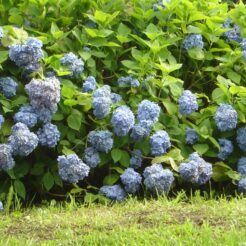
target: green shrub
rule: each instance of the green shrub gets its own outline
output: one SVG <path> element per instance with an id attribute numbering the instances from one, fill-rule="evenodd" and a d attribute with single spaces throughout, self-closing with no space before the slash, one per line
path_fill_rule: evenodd
<path id="1" fill-rule="evenodd" d="M 196 152 L 206 160 L 198 163 L 212 163 L 213 169 L 212 181 L 231 186 L 231 191 L 241 176 L 237 171 L 237 160 L 245 155 L 245 140 L 241 136 L 241 147 L 237 142 L 237 129 L 245 127 L 246 105 L 246 94 L 245 83 L 246 79 L 243 40 L 246 35 L 245 26 L 246 9 L 243 2 L 233 5 L 214 0 L 171 0 L 164 0 L 158 4 L 151 0 L 95 0 L 24 1 L 6 0 L 0 4 L 0 24 L 3 29 L 0 50 L 0 69 L 1 77 L 11 77 L 18 85 L 16 95 L 8 96 L 5 91 L 6 85 L 1 85 L 1 112 L 5 119 L 1 129 L 1 142 L 5 143 L 16 134 L 15 145 L 19 134 L 25 134 L 29 146 L 27 151 L 19 142 L 14 168 L 0 173 L 0 198 L 4 200 L 11 185 L 22 199 L 32 198 L 34 194 L 42 195 L 48 192 L 52 194 L 81 193 L 88 199 L 102 199 L 96 190 L 103 185 L 112 185 L 120 183 L 120 175 L 128 168 L 135 165 L 137 159 L 130 159 L 140 149 L 143 156 L 143 165 L 137 171 L 143 173 L 145 167 L 159 163 L 174 172 L 176 189 L 187 187 L 179 175 L 179 164 L 185 163 L 191 153 Z M 68 159 L 60 158 L 59 167 L 66 169 L 58 170 L 57 156 L 75 154 L 83 160 L 85 149 L 94 146 L 86 151 L 85 160 L 91 168 L 88 176 L 80 161 L 73 156 L 81 169 L 77 170 L 78 179 L 85 178 L 77 185 L 68 183 L 61 179 L 66 173 L 68 182 L 72 166 L 67 167 Z M 10 52 L 12 45 L 27 43 L 28 37 L 34 37 L 42 42 L 35 41 L 35 49 L 31 61 L 26 62 L 27 57 L 21 58 Z M 25 124 L 31 124 L 31 131 L 10 129 L 23 114 L 15 116 L 17 112 L 24 112 L 27 119 Z M 232 141 L 233 151 L 220 147 L 220 138 Z M 111 103 L 111 93 L 118 93 L 123 98 L 115 103 Z M 231 111 L 216 111 L 222 103 L 231 105 Z M 58 91 L 59 85 L 54 89 L 52 75 L 56 75 L 60 84 L 60 96 Z M 144 99 L 154 103 L 142 107 L 142 117 L 138 107 Z M 40 145 L 36 147 L 32 132 L 38 132 Z M 24 105 L 30 104 L 30 99 L 34 109 L 19 109 Z M 42 127 L 52 116 L 52 125 Z M 136 142 L 137 134 L 142 134 L 144 138 Z M 160 113 L 156 112 L 153 105 L 160 106 Z M 27 46 L 32 48 L 33 40 L 28 40 Z M 64 57 L 71 52 L 77 56 Z M 191 136 L 186 136 L 186 131 L 192 131 Z M 89 132 L 101 131 L 96 135 Z M 100 89 L 93 94 L 95 87 Z M 102 135 L 105 142 L 100 142 Z M 224 126 L 218 126 L 223 121 Z"/>

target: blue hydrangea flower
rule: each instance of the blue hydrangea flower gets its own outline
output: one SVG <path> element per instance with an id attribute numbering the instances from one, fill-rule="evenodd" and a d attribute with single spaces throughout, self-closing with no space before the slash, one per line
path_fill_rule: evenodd
<path id="1" fill-rule="evenodd" d="M 241 46 L 244 51 L 246 50 L 246 38 L 243 38 L 241 42 Z"/>
<path id="2" fill-rule="evenodd" d="M 92 50 L 90 48 L 85 46 L 84 48 L 83 46 L 83 51 L 86 52 L 90 52 Z"/>
<path id="3" fill-rule="evenodd" d="M 0 144 L 0 169 L 7 171 L 11 169 L 15 166 L 15 162 L 12 156 L 12 153 L 13 151 L 11 146 L 6 144 Z"/>
<path id="4" fill-rule="evenodd" d="M 19 111 L 14 116 L 14 121 L 17 122 L 15 123 L 20 122 L 24 124 L 30 128 L 35 126 L 37 123 L 38 118 L 36 113 L 35 113 L 33 108 L 30 106 L 22 106 Z"/>
<path id="5" fill-rule="evenodd" d="M 153 164 L 152 166 L 146 167 L 143 173 L 144 179 L 144 184 L 147 190 L 151 191 L 153 193 L 164 194 L 162 193 L 166 194 L 170 191 L 172 184 L 174 181 L 174 177 L 172 172 L 168 169 L 163 169 L 162 165 L 160 164 Z"/>
<path id="6" fill-rule="evenodd" d="M 131 86 L 134 87 L 138 87 L 140 86 L 140 82 L 136 79 L 135 79 L 131 76 L 127 76 L 125 77 L 120 77 L 118 80 L 118 85 L 121 87 Z"/>
<path id="7" fill-rule="evenodd" d="M 135 120 L 134 116 L 132 112 L 129 107 L 125 106 L 120 106 L 114 111 L 111 119 L 111 123 L 114 129 L 114 131 L 117 136 L 126 136 L 132 127 L 133 127 Z"/>
<path id="8" fill-rule="evenodd" d="M 238 129 L 237 132 L 237 137 L 236 139 L 239 146 L 241 150 L 246 152 L 246 127 L 242 127 Z"/>
<path id="9" fill-rule="evenodd" d="M 165 6 L 164 6 L 162 1 L 161 1 L 157 3 L 152 5 L 151 7 L 154 11 L 155 12 L 159 11 L 160 8 L 165 8 Z"/>
<path id="10" fill-rule="evenodd" d="M 246 62 L 246 50 L 244 50 L 243 53 L 243 58 Z"/>
<path id="11" fill-rule="evenodd" d="M 227 159 L 228 156 L 232 153 L 234 148 L 233 149 L 233 145 L 231 141 L 226 139 L 219 139 L 220 149 L 219 153 L 218 154 L 218 158 L 222 159 L 223 160 Z"/>
<path id="12" fill-rule="evenodd" d="M 121 101 L 122 101 L 122 99 L 121 95 L 120 95 L 116 93 L 111 93 L 111 97 L 112 103 L 117 103 Z"/>
<path id="13" fill-rule="evenodd" d="M 171 146 L 171 144 L 169 136 L 167 132 L 163 130 L 160 130 L 153 134 L 150 138 L 151 151 L 152 155 L 157 156 L 159 156 L 166 153 L 168 148 L 172 147 Z"/>
<path id="14" fill-rule="evenodd" d="M 95 90 L 96 88 L 96 79 L 92 76 L 88 76 L 82 86 L 83 91 L 86 92 L 90 92 Z"/>
<path id="15" fill-rule="evenodd" d="M 56 125 L 50 123 L 46 123 L 42 128 L 38 129 L 37 133 L 36 133 L 39 139 L 39 144 L 43 146 L 46 146 L 50 148 L 54 148 L 57 144 L 60 139 L 60 133 Z"/>
<path id="16" fill-rule="evenodd" d="M 232 129 L 236 128 L 237 124 L 237 113 L 230 104 L 221 104 L 217 109 L 217 110 L 214 117 L 215 121 L 216 124 L 219 130 L 223 132 L 226 131 L 232 130 Z"/>
<path id="17" fill-rule="evenodd" d="M 132 155 L 130 161 L 130 167 L 134 169 L 140 168 L 142 164 L 142 154 L 141 150 L 137 149 L 135 149 L 132 153 Z"/>
<path id="18" fill-rule="evenodd" d="M 240 43 L 242 40 L 240 27 L 236 25 L 233 25 L 232 20 L 233 19 L 229 18 L 223 23 L 223 27 L 226 28 L 231 28 L 231 30 L 226 31 L 223 35 L 227 41 L 228 42 L 234 41 L 235 42 Z"/>
<path id="19" fill-rule="evenodd" d="M 188 90 L 184 90 L 180 98 L 179 99 L 179 112 L 183 115 L 189 115 L 198 110 L 198 106 L 197 102 L 196 97 L 192 92 Z"/>
<path id="20" fill-rule="evenodd" d="M 4 77 L 0 78 L 0 93 L 1 91 L 6 98 L 11 98 L 15 96 L 16 94 L 16 92 L 18 84 L 10 77 Z"/>
<path id="21" fill-rule="evenodd" d="M 0 116 L 0 129 L 5 121 L 4 117 L 1 115 Z"/>
<path id="22" fill-rule="evenodd" d="M 4 31 L 2 27 L 0 27 L 0 38 L 1 40 L 4 36 Z"/>
<path id="23" fill-rule="evenodd" d="M 126 195 L 125 191 L 122 189 L 120 185 L 103 185 L 99 190 L 99 194 L 103 194 L 104 195 L 109 199 L 113 201 L 123 201 L 125 199 Z"/>
<path id="24" fill-rule="evenodd" d="M 109 86 L 107 85 L 102 86 L 104 87 L 99 88 L 93 92 L 92 107 L 93 105 L 94 110 L 93 112 L 95 116 L 99 119 L 102 119 L 106 117 L 110 112 L 112 103 L 111 98 L 111 90 Z"/>
<path id="25" fill-rule="evenodd" d="M 61 59 L 60 61 L 62 65 L 68 67 L 69 71 L 70 71 L 72 76 L 75 76 L 84 71 L 84 64 L 83 60 L 74 54 L 75 53 L 70 52 L 70 53 L 65 54 Z"/>
<path id="26" fill-rule="evenodd" d="M 52 114 L 56 112 L 57 108 L 57 104 L 59 103 L 60 99 L 60 81 L 55 77 L 49 77 L 51 78 L 46 78 L 42 80 L 40 79 L 32 79 L 30 83 L 25 86 L 31 105 L 38 116 L 39 120 L 43 121 L 43 118 L 47 118 L 47 117 L 51 118 Z"/>
<path id="27" fill-rule="evenodd" d="M 0 212 L 3 212 L 4 210 L 3 204 L 0 200 Z"/>
<path id="28" fill-rule="evenodd" d="M 78 183 L 80 179 L 81 180 L 82 180 L 89 175 L 90 168 L 75 154 L 69 154 L 71 155 L 63 156 L 65 155 L 59 156 L 58 157 L 58 172 L 62 180 L 66 181 L 70 183 Z"/>
<path id="29" fill-rule="evenodd" d="M 183 42 L 183 47 L 187 50 L 194 48 L 198 48 L 202 49 L 204 45 L 203 38 L 202 40 L 202 35 L 200 34 L 189 34 L 185 39 Z"/>
<path id="30" fill-rule="evenodd" d="M 113 145 L 113 137 L 112 139 L 113 134 L 110 131 L 106 130 L 104 131 L 91 131 L 88 135 L 88 141 L 97 151 L 109 153 L 108 152 L 112 149 Z"/>
<path id="31" fill-rule="evenodd" d="M 239 193 L 246 193 L 246 177 L 245 177 L 241 179 L 238 184 L 238 189 Z"/>
<path id="32" fill-rule="evenodd" d="M 38 121 L 39 121 L 43 123 L 49 123 L 51 120 L 53 115 L 57 110 L 57 105 L 53 105 L 50 109 L 44 106 L 40 106 L 40 108 L 38 109 L 34 109 L 34 113 L 37 115 Z"/>
<path id="33" fill-rule="evenodd" d="M 140 122 L 145 120 L 148 121 L 152 121 L 153 123 L 157 121 L 158 121 L 159 116 L 160 112 L 160 107 L 155 103 L 148 100 L 143 100 L 138 106 L 138 121 Z"/>
<path id="34" fill-rule="evenodd" d="M 209 181 L 212 175 L 212 165 L 199 156 L 196 152 L 193 152 L 189 157 L 189 162 L 185 163 L 181 163 L 179 167 L 179 171 L 181 178 L 185 181 L 190 182 L 194 184 L 200 185 L 204 184 Z"/>
<path id="35" fill-rule="evenodd" d="M 132 168 L 127 168 L 124 172 L 120 177 L 126 191 L 127 192 L 133 194 L 137 192 L 140 188 L 142 179 L 141 175 Z"/>
<path id="36" fill-rule="evenodd" d="M 244 176 L 246 176 L 246 157 L 241 157 L 238 161 L 237 165 L 237 169 L 240 174 Z"/>
<path id="37" fill-rule="evenodd" d="M 85 149 L 84 154 L 84 160 L 89 167 L 91 168 L 95 168 L 100 162 L 100 157 L 98 151 L 92 147 L 89 147 Z"/>
<path id="38" fill-rule="evenodd" d="M 198 140 L 198 135 L 194 129 L 190 128 L 186 128 L 186 143 L 189 144 L 193 144 L 197 142 Z"/>
<path id="39" fill-rule="evenodd" d="M 29 128 L 24 124 L 22 123 L 17 123 L 12 127 L 12 131 L 11 134 L 8 139 L 8 142 L 10 146 L 11 146 L 13 151 L 13 155 L 26 156 L 27 156 L 37 147 L 38 143 L 38 138 L 34 133 L 30 132 Z"/>
<path id="40" fill-rule="evenodd" d="M 9 56 L 12 61 L 14 61 L 17 66 L 31 72 L 37 70 L 39 67 L 39 62 L 43 57 L 44 55 L 42 49 L 42 43 L 40 40 L 31 37 L 27 39 L 26 43 L 22 44 L 15 44 L 10 46 L 9 49 Z"/>
<path id="41" fill-rule="evenodd" d="M 137 124 L 132 127 L 131 135 L 130 135 L 133 140 L 138 141 L 142 140 L 145 137 L 149 135 L 153 124 L 153 122 L 149 120 L 142 120 L 141 122 Z"/>

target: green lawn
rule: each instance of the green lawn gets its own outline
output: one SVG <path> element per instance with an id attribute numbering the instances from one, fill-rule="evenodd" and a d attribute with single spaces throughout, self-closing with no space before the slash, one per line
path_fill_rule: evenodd
<path id="1" fill-rule="evenodd" d="M 214 200 L 204 200 L 198 196 L 188 201 L 181 199 L 168 200 L 164 197 L 157 200 L 147 200 L 138 202 L 134 199 L 130 199 L 124 203 L 111 206 L 101 205 L 92 205 L 88 207 L 75 207 L 67 204 L 66 208 L 62 207 L 52 206 L 48 208 L 35 208 L 21 212 L 14 212 L 9 215 L 4 214 L 0 215 L 0 245 L 93 245 L 184 245 L 237 245 L 242 246 L 246 245 L 246 198 L 236 198 L 229 201 L 224 199 Z"/>

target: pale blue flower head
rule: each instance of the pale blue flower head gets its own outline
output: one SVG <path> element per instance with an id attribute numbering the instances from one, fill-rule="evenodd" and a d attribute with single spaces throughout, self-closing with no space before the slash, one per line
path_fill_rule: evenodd
<path id="1" fill-rule="evenodd" d="M 113 201 L 123 201 L 125 199 L 126 195 L 125 191 L 122 189 L 120 185 L 103 185 L 99 190 L 99 194 L 103 194 L 104 195 L 109 199 Z"/>
<path id="2" fill-rule="evenodd" d="M 171 144 L 169 136 L 167 132 L 163 130 L 160 130 L 156 132 L 150 137 L 151 153 L 151 154 L 155 156 L 159 156 L 164 154 L 168 151 L 166 150 L 171 147 Z"/>

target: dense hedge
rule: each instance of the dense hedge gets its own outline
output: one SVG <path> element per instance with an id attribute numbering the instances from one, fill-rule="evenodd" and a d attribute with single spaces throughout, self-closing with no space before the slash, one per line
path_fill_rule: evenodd
<path id="1" fill-rule="evenodd" d="M 35 195 L 50 194 L 59 196 L 68 192 L 85 196 L 85 201 L 103 199 L 102 193 L 112 200 L 123 200 L 126 193 L 141 194 L 167 193 L 171 190 L 195 188 L 207 189 L 211 186 L 219 190 L 226 186 L 232 192 L 238 188 L 240 192 L 246 190 L 246 180 L 243 176 L 246 172 L 246 91 L 245 87 L 246 75 L 246 8 L 242 2 L 234 5 L 214 0 L 164 0 L 158 3 L 152 0 L 94 0 L 24 1 L 5 0 L 0 3 L 0 70 L 1 135 L 0 156 L 0 200 L 4 200 L 11 189 L 22 199 L 30 199 Z"/>

